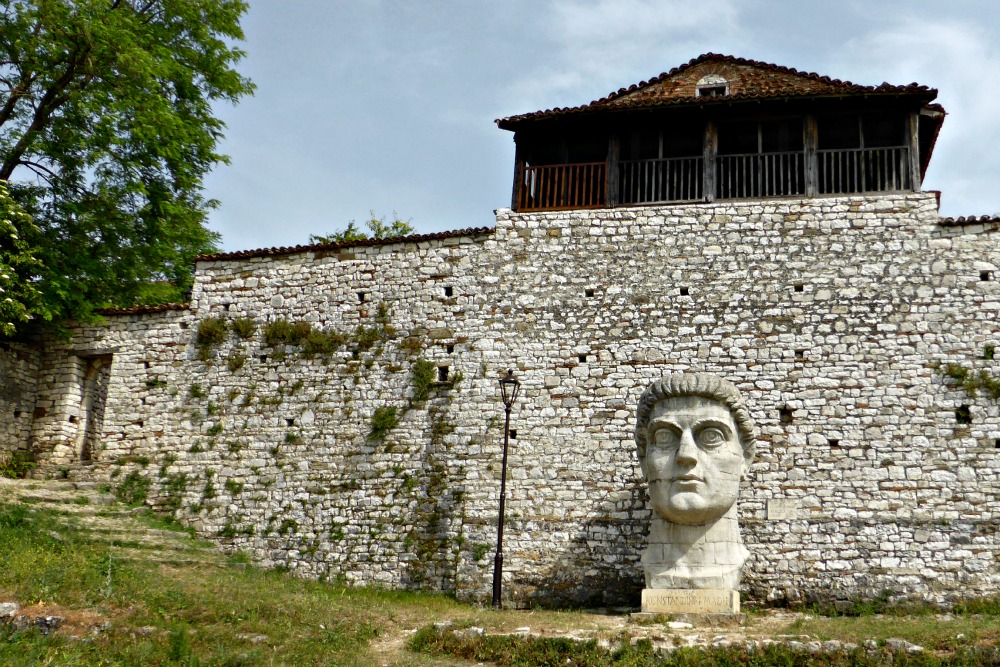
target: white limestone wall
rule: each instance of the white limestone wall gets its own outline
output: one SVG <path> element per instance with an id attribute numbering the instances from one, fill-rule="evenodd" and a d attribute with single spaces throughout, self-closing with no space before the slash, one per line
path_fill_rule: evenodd
<path id="1" fill-rule="evenodd" d="M 9 342 L 0 345 L 0 463 L 15 451 L 28 451 L 32 421 L 35 405 L 38 371 L 41 360 L 40 351 L 25 344 Z"/>
<path id="2" fill-rule="evenodd" d="M 758 455 L 738 505 L 750 558 L 743 591 L 752 600 L 846 599 L 883 593 L 937 600 L 999 593 L 1000 403 L 981 390 L 973 397 L 942 372 L 947 363 L 996 376 L 986 347 L 999 345 L 996 225 L 940 226 L 933 195 L 915 194 L 528 214 L 499 210 L 494 234 L 200 262 L 191 311 L 114 317 L 105 328 L 85 330 L 70 344 L 93 352 L 115 349 L 99 458 L 116 485 L 133 473 L 150 480 L 149 500 L 173 510 L 203 534 L 301 574 L 392 586 L 432 586 L 471 596 L 488 596 L 494 546 L 503 416 L 495 380 L 511 366 L 524 383 L 512 422 L 505 550 L 506 590 L 513 598 L 540 602 L 637 603 L 648 510 L 632 441 L 635 403 L 646 385 L 666 373 L 686 370 L 721 374 L 741 388 L 761 432 Z M 262 327 L 280 317 L 341 333 L 346 341 L 328 358 L 304 355 L 301 346 L 267 346 Z M 194 340 L 199 321 L 253 317 L 259 327 L 247 341 L 231 333 L 202 360 Z M 419 359 L 447 369 L 449 382 L 434 384 L 426 401 L 415 401 L 411 372 Z M 383 437 L 369 437 L 376 412 L 395 407 L 400 423 Z"/>

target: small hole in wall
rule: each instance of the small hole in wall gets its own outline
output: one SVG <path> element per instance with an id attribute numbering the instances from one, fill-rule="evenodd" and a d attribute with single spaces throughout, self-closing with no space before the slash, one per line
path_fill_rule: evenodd
<path id="1" fill-rule="evenodd" d="M 804 360 L 806 351 L 803 349 L 797 349 L 794 351 L 794 355 L 797 360 Z"/>
<path id="2" fill-rule="evenodd" d="M 259 361 L 262 362 L 262 363 L 267 361 L 267 355 L 259 355 Z"/>
<path id="3" fill-rule="evenodd" d="M 19 410 L 15 410 L 14 413 L 14 417 L 15 419 L 19 418 L 24 414 L 23 412 Z"/>
<path id="4" fill-rule="evenodd" d="M 779 420 L 781 424 L 791 424 L 793 421 L 793 410 L 787 406 L 779 409 Z"/>
<path id="5" fill-rule="evenodd" d="M 588 298 L 594 297 L 596 291 L 592 288 L 588 288 L 586 289 L 585 290 L 585 296 Z"/>
<path id="6" fill-rule="evenodd" d="M 585 354 L 582 354 L 578 355 L 578 361 L 581 363 L 586 363 L 587 361 L 587 355 Z"/>
<path id="7" fill-rule="evenodd" d="M 804 285 L 802 284 L 796 284 L 793 286 L 794 292 L 795 292 L 799 293 L 804 292 Z"/>
<path id="8" fill-rule="evenodd" d="M 446 346 L 446 351 L 449 355 L 450 354 L 454 353 L 454 347 L 456 347 L 452 344 L 450 344 Z"/>
<path id="9" fill-rule="evenodd" d="M 691 293 L 690 292 L 689 288 L 685 286 L 686 287 L 680 287 L 679 291 L 681 296 L 687 296 Z"/>
<path id="10" fill-rule="evenodd" d="M 991 271 L 985 270 L 980 272 L 980 281 L 989 281 L 993 279 L 993 272 Z"/>
<path id="11" fill-rule="evenodd" d="M 78 417 L 74 415 L 70 415 L 68 421 L 71 423 L 78 423 Z"/>
<path id="12" fill-rule="evenodd" d="M 510 429 L 509 432 L 509 438 L 513 440 L 517 438 L 517 430 L 515 429 Z"/>
<path id="13" fill-rule="evenodd" d="M 144 369 L 149 369 L 151 366 L 150 362 L 148 361 L 144 361 L 143 363 Z"/>
<path id="14" fill-rule="evenodd" d="M 293 418 L 287 418 L 285 419 L 286 425 L 290 427 L 295 425 L 295 419 Z"/>
<path id="15" fill-rule="evenodd" d="M 444 289 L 444 296 L 447 297 L 452 297 L 453 295 L 453 287 L 451 286 L 445 286 Z"/>
<path id="16" fill-rule="evenodd" d="M 955 416 L 957 423 L 962 424 L 972 424 L 972 419 L 970 406 L 966 404 L 963 404 L 956 409 Z"/>
<path id="17" fill-rule="evenodd" d="M 1000 438 L 999 438 L 995 440 L 995 449 L 1000 449 Z"/>
<path id="18" fill-rule="evenodd" d="M 445 382 L 448 380 L 449 370 L 449 366 L 439 366 L 437 370 L 438 370 L 438 382 Z"/>
<path id="19" fill-rule="evenodd" d="M 996 349 L 994 345 L 984 345 L 984 359 L 989 360 L 994 360 L 995 356 Z"/>
<path id="20" fill-rule="evenodd" d="M 363 303 L 366 302 L 367 294 L 364 292 L 357 292 L 357 295 L 359 303 Z"/>
<path id="21" fill-rule="evenodd" d="M 189 326 L 187 322 L 181 322 L 180 324 L 179 322 L 179 327 L 183 330 L 185 330 L 189 328 Z"/>
<path id="22" fill-rule="evenodd" d="M 138 420 L 134 422 L 134 426 L 135 425 L 141 428 L 144 427 L 144 420 Z"/>
<path id="23" fill-rule="evenodd" d="M 838 448 L 840 447 L 840 443 L 839 439 L 828 439 L 828 444 L 830 448 Z"/>

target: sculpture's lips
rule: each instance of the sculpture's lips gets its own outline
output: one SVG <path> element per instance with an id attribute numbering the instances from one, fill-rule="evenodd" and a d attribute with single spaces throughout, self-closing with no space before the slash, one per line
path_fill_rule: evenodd
<path id="1" fill-rule="evenodd" d="M 686 474 L 688 475 L 683 475 L 672 478 L 672 481 L 678 482 L 702 482 L 703 480 L 698 475 Z"/>

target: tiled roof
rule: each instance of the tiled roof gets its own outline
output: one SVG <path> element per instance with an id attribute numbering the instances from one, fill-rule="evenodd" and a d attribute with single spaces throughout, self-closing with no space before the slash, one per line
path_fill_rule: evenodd
<path id="1" fill-rule="evenodd" d="M 978 224 L 1000 224 L 1000 214 L 991 216 L 983 215 L 978 217 L 974 216 L 948 217 L 940 219 L 938 225 L 948 227 L 955 227 Z"/>
<path id="2" fill-rule="evenodd" d="M 194 261 L 216 261 L 244 259 L 258 257 L 294 254 L 308 252 L 337 250 L 358 247 L 367 247 L 420 242 L 468 236 L 475 236 L 494 233 L 495 229 L 488 227 L 479 227 L 428 234 L 413 235 L 380 239 L 370 239 L 337 243 L 302 245 L 290 247 L 278 247 L 202 255 L 196 257 Z"/>
<path id="3" fill-rule="evenodd" d="M 169 304 L 143 305 L 125 308 L 116 308 L 100 309 L 96 311 L 98 314 L 107 316 L 122 315 L 139 315 L 161 313 L 161 312 L 186 310 L 190 307 L 189 303 L 178 304 L 168 303 Z"/>
<path id="4" fill-rule="evenodd" d="M 937 90 L 916 83 L 900 86 L 883 83 L 877 86 L 864 86 L 845 81 L 768 63 L 711 53 L 698 57 L 683 65 L 648 80 L 614 92 L 605 97 L 578 107 L 551 109 L 499 119 L 495 121 L 502 129 L 512 129 L 521 122 L 540 120 L 561 115 L 628 108 L 647 108 L 655 106 L 693 104 L 719 104 L 742 100 L 853 95 L 917 95 L 925 98 L 928 102 L 936 97 Z M 729 84 L 729 94 L 721 97 L 698 97 L 697 82 L 707 75 L 722 76 Z"/>

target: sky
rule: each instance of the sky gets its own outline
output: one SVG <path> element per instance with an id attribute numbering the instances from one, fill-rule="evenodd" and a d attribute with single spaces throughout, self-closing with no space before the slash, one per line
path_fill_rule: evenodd
<path id="1" fill-rule="evenodd" d="M 1000 207 L 1000 3 L 995 0 L 522 0 L 252 0 L 244 21 L 246 57 L 238 69 L 257 84 L 254 96 L 216 108 L 227 129 L 221 149 L 232 161 L 215 169 L 205 182 L 205 195 L 220 202 L 208 219 L 226 251 L 306 244 L 310 234 L 326 234 L 375 215 L 408 219 L 419 234 L 495 225 L 494 210 L 510 205 L 514 153 L 513 134 L 496 128 L 494 119 L 559 106 L 579 106 L 712 52 L 763 61 L 867 85 L 920 83 L 940 90 L 938 100 L 948 112 L 923 188 L 942 191 L 942 216 L 996 214 Z"/>

